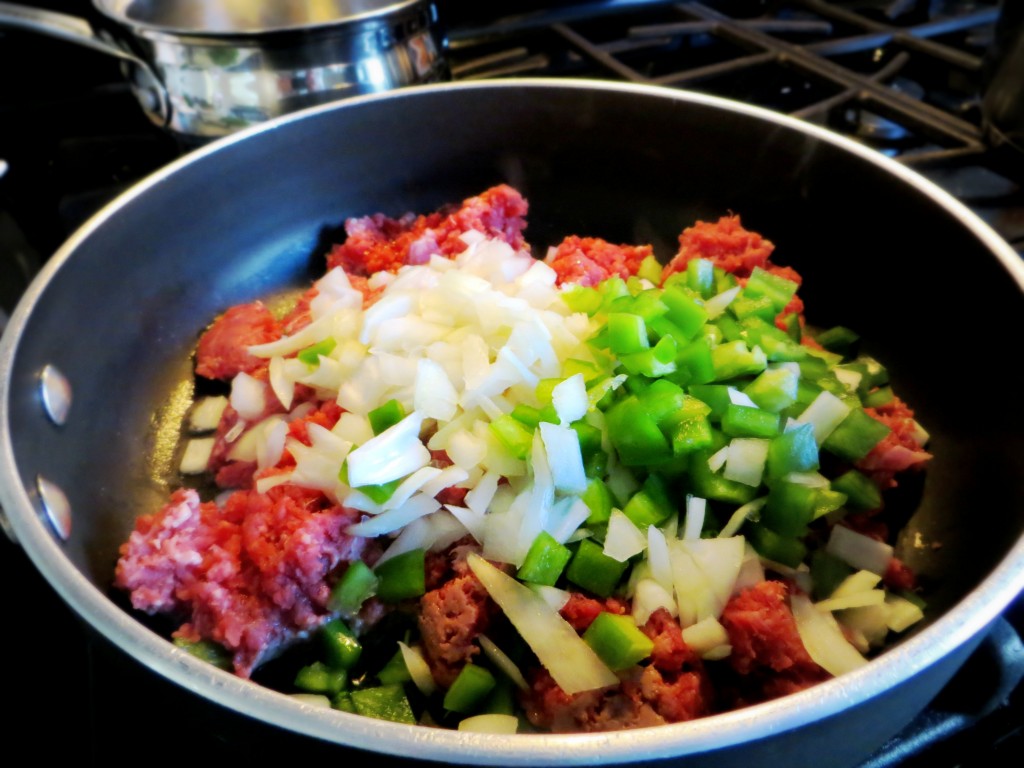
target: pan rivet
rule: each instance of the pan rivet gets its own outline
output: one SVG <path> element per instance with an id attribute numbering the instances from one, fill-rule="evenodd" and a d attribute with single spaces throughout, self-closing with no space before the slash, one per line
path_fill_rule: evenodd
<path id="1" fill-rule="evenodd" d="M 40 375 L 40 390 L 43 406 L 51 421 L 58 426 L 64 426 L 71 406 L 72 396 L 71 386 L 64 374 L 52 364 L 48 364 L 43 369 Z"/>
<path id="2" fill-rule="evenodd" d="M 60 487 L 38 474 L 36 481 L 37 490 L 47 519 L 58 536 L 65 542 L 69 539 L 71 532 L 71 509 L 70 504 L 65 494 Z"/>

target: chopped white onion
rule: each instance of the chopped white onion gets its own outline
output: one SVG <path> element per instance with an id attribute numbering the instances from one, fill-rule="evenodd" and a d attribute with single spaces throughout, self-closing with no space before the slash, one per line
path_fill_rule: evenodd
<path id="1" fill-rule="evenodd" d="M 436 685 L 427 662 L 418 648 L 412 648 L 400 640 L 398 643 L 406 668 L 418 690 L 426 696 L 430 696 L 436 689 Z"/>
<path id="2" fill-rule="evenodd" d="M 735 405 L 757 408 L 757 405 L 749 396 L 733 387 L 729 387 L 727 390 L 730 402 Z"/>
<path id="3" fill-rule="evenodd" d="M 765 439 L 751 438 L 734 438 L 728 445 L 728 455 L 723 472 L 723 478 L 757 488 L 760 485 L 766 463 L 770 441 Z"/>
<path id="4" fill-rule="evenodd" d="M 453 465 L 441 470 L 441 472 L 422 486 L 421 492 L 429 496 L 435 496 L 442 491 L 465 481 L 469 478 L 469 473 L 460 467 Z"/>
<path id="5" fill-rule="evenodd" d="M 850 392 L 855 392 L 859 386 L 864 374 L 854 370 L 838 366 L 833 369 L 834 375 L 846 388 Z"/>
<path id="6" fill-rule="evenodd" d="M 840 596 L 834 596 L 815 603 L 815 609 L 822 611 L 835 611 L 881 604 L 885 602 L 885 591 L 876 589 Z"/>
<path id="7" fill-rule="evenodd" d="M 882 577 L 878 574 L 867 570 L 860 570 L 846 577 L 833 591 L 829 597 L 845 597 L 872 590 L 880 583 Z"/>
<path id="8" fill-rule="evenodd" d="M 886 618 L 886 624 L 889 629 L 895 632 L 903 632 L 912 625 L 924 618 L 924 614 L 920 607 L 910 601 L 895 595 L 888 595 L 885 601 L 888 611 Z"/>
<path id="9" fill-rule="evenodd" d="M 560 688 L 569 695 L 619 684 L 619 679 L 601 660 L 573 628 L 536 593 L 501 571 L 476 554 L 471 554 L 468 559 L 468 565 L 503 612 L 532 650 Z"/>
<path id="10" fill-rule="evenodd" d="M 454 505 L 446 505 L 445 509 L 449 511 L 469 532 L 478 543 L 483 543 L 486 535 L 486 521 L 483 513 L 478 513 L 468 508 Z"/>
<path id="11" fill-rule="evenodd" d="M 558 542 L 564 544 L 573 536 L 590 515 L 590 510 L 584 502 L 577 497 L 566 497 L 556 502 L 550 511 L 548 522 L 544 529 Z"/>
<path id="12" fill-rule="evenodd" d="M 253 429 L 258 435 L 256 457 L 258 469 L 264 469 L 275 466 L 281 459 L 285 447 L 285 443 L 288 433 L 288 426 L 285 420 L 279 417 L 270 417 Z"/>
<path id="13" fill-rule="evenodd" d="M 477 637 L 481 648 L 490 661 L 508 677 L 519 689 L 524 691 L 528 690 L 529 686 L 518 667 L 491 639 L 482 634 Z"/>
<path id="14" fill-rule="evenodd" d="M 382 505 L 382 509 L 387 510 L 401 506 L 426 484 L 441 474 L 441 469 L 430 466 L 425 466 L 414 472 L 403 480 L 388 499 Z M 424 494 L 429 498 L 436 494 Z"/>
<path id="15" fill-rule="evenodd" d="M 750 587 L 765 581 L 765 572 L 757 552 L 748 542 L 744 548 L 744 554 L 740 569 L 733 587 L 733 595 L 737 594 Z"/>
<path id="16" fill-rule="evenodd" d="M 805 648 L 813 660 L 831 674 L 836 676 L 855 670 L 867 664 L 867 660 L 847 640 L 831 613 L 819 611 L 804 594 L 793 594 L 791 598 L 791 606 L 798 632 Z"/>
<path id="17" fill-rule="evenodd" d="M 667 540 L 664 534 L 657 526 L 652 525 L 647 528 L 647 545 L 648 551 L 647 562 L 650 568 L 651 577 L 666 590 L 671 594 L 672 584 L 672 571 Z"/>
<path id="18" fill-rule="evenodd" d="M 243 372 L 236 375 L 232 380 L 230 398 L 230 404 L 238 413 L 241 418 L 248 421 L 260 417 L 266 411 L 266 388 L 264 383 Z"/>
<path id="19" fill-rule="evenodd" d="M 189 415 L 189 428 L 191 432 L 196 433 L 208 432 L 216 429 L 223 413 L 228 404 L 228 398 L 224 396 L 208 396 L 203 398 L 194 405 Z"/>
<path id="20" fill-rule="evenodd" d="M 707 460 L 708 466 L 712 473 L 718 473 L 725 465 L 729 456 L 730 445 L 727 444 L 710 456 Z"/>
<path id="21" fill-rule="evenodd" d="M 419 435 L 423 419 L 421 414 L 414 412 L 349 453 L 347 460 L 349 484 L 353 487 L 386 483 L 414 472 L 427 464 L 431 459 L 429 450 L 420 442 Z"/>
<path id="22" fill-rule="evenodd" d="M 623 512 L 617 509 L 613 509 L 609 518 L 603 553 L 607 556 L 619 562 L 623 562 L 645 550 L 647 545 L 647 537 Z"/>
<path id="23" fill-rule="evenodd" d="M 866 536 L 841 525 L 837 525 L 832 528 L 829 540 L 826 546 L 826 551 L 842 560 L 855 568 L 866 570 L 879 575 L 884 575 L 893 556 L 893 548 L 889 545 Z"/>
<path id="24" fill-rule="evenodd" d="M 704 498 L 695 496 L 687 493 L 685 517 L 682 539 L 700 539 L 705 519 L 707 502 Z"/>
<path id="25" fill-rule="evenodd" d="M 680 540 L 675 543 L 677 547 L 686 551 L 703 574 L 704 580 L 704 588 L 710 593 L 709 597 L 702 599 L 702 603 L 711 607 L 710 614 L 699 613 L 698 620 L 710 615 L 718 618 L 732 594 L 745 556 L 745 539 L 741 535 L 736 537 L 692 540 Z"/>
<path id="26" fill-rule="evenodd" d="M 440 503 L 433 498 L 422 496 L 416 496 L 401 506 L 387 511 L 358 523 L 346 527 L 346 533 L 353 536 L 374 537 L 395 531 L 417 519 L 433 512 L 440 508 Z"/>
<path id="27" fill-rule="evenodd" d="M 285 472 L 261 477 L 255 481 L 254 487 L 257 493 L 265 493 L 270 489 L 274 487 L 292 482 L 292 473 Z"/>
<path id="28" fill-rule="evenodd" d="M 557 612 L 561 610 L 568 602 L 572 593 L 552 586 L 533 584 L 526 585 L 543 599 L 546 604 L 552 609 Z"/>
<path id="29" fill-rule="evenodd" d="M 442 366 L 430 358 L 421 358 L 418 363 L 415 387 L 414 406 L 416 411 L 423 413 L 426 417 L 446 421 L 451 419 L 456 415 L 458 406 L 458 393 Z"/>
<path id="30" fill-rule="evenodd" d="M 545 452 L 551 470 L 554 487 L 563 493 L 581 493 L 586 490 L 587 482 L 577 432 L 568 426 L 552 424 L 543 421 L 539 426 L 539 432 L 544 443 Z"/>
<path id="31" fill-rule="evenodd" d="M 189 439 L 187 443 L 179 465 L 179 473 L 187 475 L 200 474 L 206 471 L 215 443 L 215 438 L 211 437 Z"/>
<path id="32" fill-rule="evenodd" d="M 687 646 L 699 654 L 703 655 L 723 646 L 729 647 L 729 637 L 727 632 L 720 622 L 714 617 L 706 617 L 700 621 L 682 630 L 682 636 Z"/>
<path id="33" fill-rule="evenodd" d="M 851 408 L 829 391 L 823 390 L 807 407 L 799 417 L 798 422 L 812 424 L 817 445 L 821 445 L 828 437 L 850 413 Z"/>
<path id="34" fill-rule="evenodd" d="M 752 500 L 736 509 L 720 532 L 719 537 L 728 537 L 736 535 L 744 523 L 749 519 L 756 519 L 758 514 L 767 502 L 767 496 Z"/>
<path id="35" fill-rule="evenodd" d="M 562 424 L 567 425 L 584 417 L 590 406 L 584 378 L 580 372 L 560 382 L 552 390 L 552 403 Z"/>
<path id="36" fill-rule="evenodd" d="M 720 293 L 705 302 L 705 308 L 709 319 L 715 319 L 723 313 L 735 298 L 739 295 L 741 288 L 737 286 Z"/>
<path id="37" fill-rule="evenodd" d="M 646 624 L 652 614 L 660 608 L 664 608 L 673 616 L 677 615 L 678 611 L 672 592 L 657 581 L 650 578 L 639 579 L 635 586 L 632 601 L 632 616 L 636 624 L 641 627 Z"/>
<path id="38" fill-rule="evenodd" d="M 519 720 L 515 715 L 495 714 L 483 714 L 468 717 L 461 720 L 458 725 L 457 730 L 464 732 L 505 735 L 518 733 Z"/>

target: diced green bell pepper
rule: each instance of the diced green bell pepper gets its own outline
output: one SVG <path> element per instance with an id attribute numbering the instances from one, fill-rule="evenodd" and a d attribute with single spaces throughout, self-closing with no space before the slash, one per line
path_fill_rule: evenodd
<path id="1" fill-rule="evenodd" d="M 643 318 L 636 314 L 621 312 L 613 312 L 608 315 L 607 323 L 609 348 L 618 356 L 632 354 L 649 348 L 649 343 L 646 326 Z"/>
<path id="2" fill-rule="evenodd" d="M 580 499 L 586 504 L 590 511 L 587 521 L 587 525 L 591 526 L 603 524 L 609 520 L 611 511 L 614 505 L 614 501 L 611 493 L 604 481 L 599 476 L 589 479 L 586 490 L 580 495 Z"/>
<path id="3" fill-rule="evenodd" d="M 877 408 L 888 404 L 892 402 L 895 396 L 891 387 L 887 386 L 883 386 L 867 393 L 863 398 L 863 405 L 866 407 L 872 407 Z"/>
<path id="4" fill-rule="evenodd" d="M 555 584 L 572 556 L 571 551 L 557 541 L 546 531 L 542 531 L 535 539 L 517 573 L 517 578 L 525 582 L 550 586 Z"/>
<path id="5" fill-rule="evenodd" d="M 756 408 L 730 403 L 727 407 L 722 419 L 722 430 L 727 435 L 735 437 L 747 437 L 770 438 L 778 434 L 780 420 L 778 414 Z"/>
<path id="6" fill-rule="evenodd" d="M 621 400 L 609 409 L 606 414 L 608 436 L 623 465 L 628 466 L 645 466 L 671 457 L 671 446 L 661 431 L 656 421 L 650 417 L 639 398 L 634 395 Z"/>
<path id="7" fill-rule="evenodd" d="M 404 656 L 399 649 L 376 675 L 382 685 L 403 684 L 412 680 L 412 678 L 406 665 Z"/>
<path id="8" fill-rule="evenodd" d="M 217 643 L 207 640 L 190 641 L 182 638 L 174 638 L 173 644 L 195 657 L 220 669 L 229 671 L 233 668 L 232 659 L 232 654 L 225 648 Z"/>
<path id="9" fill-rule="evenodd" d="M 350 617 L 358 613 L 365 601 L 376 594 L 378 579 L 371 569 L 364 562 L 356 560 L 349 565 L 342 577 L 332 590 L 329 606 L 334 610 L 340 612 L 343 616 Z"/>
<path id="10" fill-rule="evenodd" d="M 835 353 L 847 356 L 858 341 L 860 337 L 853 331 L 843 326 L 835 326 L 816 335 L 816 341 L 828 350 Z"/>
<path id="11" fill-rule="evenodd" d="M 659 525 L 671 516 L 676 510 L 676 506 L 670 501 L 667 486 L 663 479 L 656 474 L 650 474 L 639 491 L 633 495 L 623 508 L 623 512 L 639 529 L 644 530 L 650 525 Z"/>
<path id="12" fill-rule="evenodd" d="M 425 591 L 425 551 L 421 549 L 414 549 L 395 556 L 377 565 L 374 572 L 378 580 L 377 596 L 384 602 L 395 602 L 423 595 Z"/>
<path id="13" fill-rule="evenodd" d="M 751 374 L 759 374 L 767 368 L 767 359 L 763 351 L 758 347 L 749 350 L 744 340 L 728 342 L 720 345 L 712 350 L 712 360 L 716 381 L 724 381 Z"/>
<path id="14" fill-rule="evenodd" d="M 890 433 L 891 429 L 862 410 L 855 407 L 822 444 L 822 448 L 850 462 L 855 462 L 863 458 L 883 439 Z"/>
<path id="15" fill-rule="evenodd" d="M 776 313 L 780 312 L 787 306 L 798 289 L 798 285 L 793 281 L 767 271 L 760 267 L 754 267 L 744 289 L 744 293 L 753 296 L 767 297 L 774 307 Z"/>
<path id="16" fill-rule="evenodd" d="M 642 260 L 637 271 L 637 276 L 642 278 L 648 280 L 655 285 L 659 285 L 661 283 L 663 268 L 654 255 L 649 255 Z"/>
<path id="17" fill-rule="evenodd" d="M 653 641 L 637 627 L 631 616 L 602 612 L 594 620 L 583 634 L 583 639 L 595 652 L 608 667 L 614 671 L 625 669 L 649 657 L 654 647 Z"/>
<path id="18" fill-rule="evenodd" d="M 354 633 L 345 622 L 339 619 L 334 619 L 323 625 L 319 632 L 321 642 L 327 662 L 332 668 L 346 670 L 351 668 L 360 658 L 362 651 L 362 646 Z"/>
<path id="19" fill-rule="evenodd" d="M 377 408 L 370 411 L 367 416 L 374 434 L 379 435 L 387 429 L 401 421 L 406 415 L 405 409 L 397 399 L 392 399 Z"/>
<path id="20" fill-rule="evenodd" d="M 677 374 L 685 372 L 687 378 L 681 383 L 706 384 L 715 379 L 715 372 L 710 343 L 707 338 L 697 338 L 691 343 L 677 352 L 676 358 Z"/>
<path id="21" fill-rule="evenodd" d="M 511 455 L 519 459 L 525 459 L 531 452 L 533 441 L 533 432 L 529 429 L 519 420 L 514 415 L 505 413 L 490 421 L 489 428 Z"/>
<path id="22" fill-rule="evenodd" d="M 335 696 L 347 687 L 348 677 L 346 670 L 330 667 L 319 660 L 299 669 L 294 680 L 294 685 L 301 690 L 306 692 L 324 694 L 330 696 Z"/>
<path id="23" fill-rule="evenodd" d="M 351 691 L 349 696 L 356 713 L 363 716 L 407 724 L 416 724 L 415 716 L 401 685 L 383 685 L 375 687 Z"/>
<path id="24" fill-rule="evenodd" d="M 318 366 L 320 357 L 323 356 L 329 356 L 336 346 L 336 340 L 332 337 L 305 348 L 297 353 L 296 357 L 301 361 L 311 366 Z"/>
<path id="25" fill-rule="evenodd" d="M 761 408 L 776 414 L 796 402 L 799 380 L 799 376 L 793 371 L 786 368 L 767 369 L 743 389 L 744 393 Z"/>
<path id="26" fill-rule="evenodd" d="M 799 539 L 781 535 L 758 523 L 748 523 L 744 528 L 745 535 L 759 555 L 770 560 L 795 568 L 799 566 L 806 556 L 807 548 Z"/>
<path id="27" fill-rule="evenodd" d="M 446 710 L 463 714 L 469 714 L 475 711 L 484 701 L 496 684 L 496 680 L 491 672 L 485 668 L 474 664 L 466 664 L 444 696 L 443 705 Z"/>
<path id="28" fill-rule="evenodd" d="M 702 304 L 693 298 L 680 288 L 670 287 L 665 289 L 661 299 L 668 309 L 667 318 L 675 324 L 689 340 L 697 336 L 703 326 L 708 320 L 708 314 Z"/>
<path id="29" fill-rule="evenodd" d="M 813 596 L 815 600 L 822 600 L 828 598 L 845 578 L 852 574 L 853 570 L 847 563 L 824 550 L 818 549 L 811 555 L 810 570 L 813 588 Z"/>
<path id="30" fill-rule="evenodd" d="M 875 483 L 857 470 L 852 469 L 830 482 L 833 490 L 846 494 L 849 507 L 860 510 L 871 510 L 880 509 L 883 503 L 881 491 Z"/>
<path id="31" fill-rule="evenodd" d="M 715 277 L 713 263 L 706 259 L 699 258 L 690 260 L 687 264 L 686 277 L 687 286 L 705 299 L 709 298 L 714 295 Z"/>
<path id="32" fill-rule="evenodd" d="M 695 416 L 678 422 L 671 427 L 669 435 L 672 443 L 673 455 L 677 457 L 685 456 L 693 452 L 710 446 L 713 441 L 713 434 L 711 425 L 707 417 L 701 416 Z"/>
<path id="33" fill-rule="evenodd" d="M 814 435 L 813 424 L 800 424 L 773 438 L 770 444 L 766 464 L 768 480 L 770 485 L 792 472 L 809 472 L 817 470 L 819 466 L 819 450 Z"/>
<path id="34" fill-rule="evenodd" d="M 565 573 L 569 581 L 601 597 L 607 597 L 611 595 L 626 569 L 628 562 L 620 562 L 604 554 L 601 545 L 589 539 L 584 539 L 580 543 Z"/>

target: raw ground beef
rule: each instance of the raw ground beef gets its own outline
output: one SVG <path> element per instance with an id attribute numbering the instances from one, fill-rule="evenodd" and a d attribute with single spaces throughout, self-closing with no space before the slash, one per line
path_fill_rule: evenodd
<path id="1" fill-rule="evenodd" d="M 732 650 L 727 662 L 738 675 L 723 690 L 723 696 L 731 698 L 729 708 L 774 698 L 801 690 L 832 676 L 810 658 L 800 638 L 788 601 L 789 588 L 784 582 L 768 580 L 750 587 L 731 598 L 723 611 L 720 621 L 727 631 Z"/>
<path id="2" fill-rule="evenodd" d="M 268 360 L 248 354 L 248 346 L 274 341 L 281 337 L 283 331 L 267 307 L 259 301 L 232 307 L 219 317 L 201 337 L 196 354 L 196 374 L 211 379 L 229 380 L 241 372 L 252 373 L 267 366 Z"/>
<path id="3" fill-rule="evenodd" d="M 684 271 L 689 261 L 696 258 L 706 259 L 725 271 L 742 278 L 749 277 L 755 267 L 768 268 L 769 258 L 774 249 L 774 245 L 757 233 L 746 230 L 741 225 L 739 216 L 723 216 L 716 222 L 699 221 L 679 234 L 679 251 L 666 267 L 663 275 L 664 279 L 674 273 Z"/>
<path id="4" fill-rule="evenodd" d="M 434 254 L 453 257 L 468 247 L 459 236 L 469 231 L 479 232 L 490 238 L 498 238 L 518 250 L 526 245 L 522 236 L 528 205 L 518 191 L 507 185 L 499 185 L 466 200 L 456 210 L 417 216 L 409 213 L 396 220 L 381 214 L 347 220 L 345 226 L 347 237 L 345 243 L 334 247 L 327 256 L 328 268 L 339 266 L 351 275 L 370 275 L 379 271 L 395 271 L 404 264 L 423 264 Z"/>
<path id="5" fill-rule="evenodd" d="M 141 516 L 128 541 L 122 546 L 114 580 L 117 587 L 130 591 L 133 608 L 150 613 L 171 612 L 187 619 L 175 634 L 189 640 L 212 639 L 232 651 L 235 673 L 245 677 L 275 649 L 320 626 L 329 616 L 327 603 L 330 592 L 327 578 L 339 564 L 359 558 L 367 543 L 342 531 L 360 518 L 357 511 L 328 506 L 322 494 L 280 485 L 264 494 L 241 491 L 232 495 L 221 509 L 213 502 L 200 503 L 197 493 L 189 488 L 176 491 L 167 505 L 155 514 Z"/>
<path id="6" fill-rule="evenodd" d="M 612 244 L 600 238 L 569 236 L 546 256 L 545 262 L 558 274 L 558 284 L 571 283 L 587 287 L 592 287 L 615 275 L 624 279 L 636 274 L 642 261 L 653 253 L 651 245 L 633 246 Z"/>
<path id="7" fill-rule="evenodd" d="M 477 578 L 468 567 L 467 558 L 470 553 L 478 553 L 480 548 L 471 537 L 465 537 L 441 553 L 428 553 L 426 568 L 427 591 L 420 599 L 417 618 L 425 656 L 435 681 L 444 688 L 450 686 L 464 666 L 480 652 L 477 640 L 480 634 L 485 632 L 499 610 Z"/>
<path id="8" fill-rule="evenodd" d="M 864 458 L 857 462 L 856 467 L 872 478 L 881 489 L 896 487 L 895 475 L 906 470 L 921 470 L 932 455 L 923 449 L 922 433 L 914 418 L 914 411 L 895 395 L 890 402 L 877 408 L 867 407 L 864 411 L 891 430 Z"/>

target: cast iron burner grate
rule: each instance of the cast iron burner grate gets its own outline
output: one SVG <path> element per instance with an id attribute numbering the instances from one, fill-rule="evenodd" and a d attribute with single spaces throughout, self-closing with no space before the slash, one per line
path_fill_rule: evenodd
<path id="1" fill-rule="evenodd" d="M 1024 249 L 1024 219 L 1018 210 L 1024 202 L 1019 185 L 1024 176 L 1024 158 L 1007 143 L 995 144 L 985 126 L 981 105 L 999 12 L 998 3 L 949 0 L 833 3 L 816 0 L 777 2 L 676 3 L 653 0 L 612 0 L 545 9 L 451 30 L 452 73 L 458 80 L 522 76 L 599 78 L 696 90 L 777 110 L 851 136 L 925 174 L 960 197 L 1019 250 Z"/>

